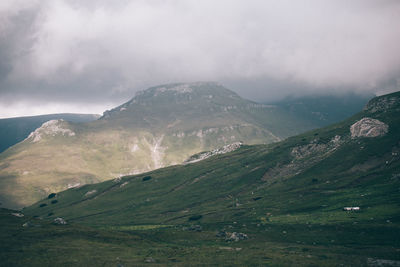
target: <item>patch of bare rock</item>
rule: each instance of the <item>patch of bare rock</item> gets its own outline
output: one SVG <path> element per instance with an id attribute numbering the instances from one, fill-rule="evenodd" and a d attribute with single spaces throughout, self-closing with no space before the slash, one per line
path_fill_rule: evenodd
<path id="1" fill-rule="evenodd" d="M 385 135 L 388 131 L 389 127 L 388 125 L 376 119 L 368 118 L 370 117 L 365 117 L 353 124 L 350 128 L 351 136 L 352 138 L 363 137 L 377 137 Z"/>

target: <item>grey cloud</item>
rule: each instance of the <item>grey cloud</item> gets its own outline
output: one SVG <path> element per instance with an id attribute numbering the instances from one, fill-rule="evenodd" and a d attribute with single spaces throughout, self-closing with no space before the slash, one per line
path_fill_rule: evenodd
<path id="1" fill-rule="evenodd" d="M 258 99 L 278 98 L 291 94 L 351 90 L 361 92 L 375 92 L 399 90 L 400 54 L 397 47 L 400 42 L 400 1 L 256 1 L 231 1 L 226 0 L 212 1 L 158 1 L 109 1 L 46 0 L 42 1 L 10 1 L 0 5 L 0 65 L 0 106 L 7 102 L 30 98 L 38 101 L 110 103 L 124 101 L 132 97 L 135 91 L 160 83 L 211 80 L 219 81 L 236 90 L 243 96 Z"/>
<path id="2" fill-rule="evenodd" d="M 18 58 L 28 53 L 34 41 L 34 37 L 30 33 L 33 29 L 37 14 L 37 10 L 33 10 L 28 8 L 22 8 L 9 13 L 6 13 L 0 9 L 0 17 L 1 15 L 0 24 L 0 81 L 4 80 L 13 70 L 13 65 Z"/>

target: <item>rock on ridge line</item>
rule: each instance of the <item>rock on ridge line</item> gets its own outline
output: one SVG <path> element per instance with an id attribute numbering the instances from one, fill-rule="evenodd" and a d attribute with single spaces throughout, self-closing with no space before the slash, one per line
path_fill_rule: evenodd
<path id="1" fill-rule="evenodd" d="M 64 121 L 63 119 L 58 119 L 60 120 L 51 120 L 44 123 L 27 137 L 25 140 L 30 140 L 34 143 L 39 141 L 42 139 L 43 135 L 49 135 L 54 136 L 60 134 L 64 136 L 75 136 L 75 131 L 74 133 L 71 129 L 65 128 L 62 125 Z"/>
<path id="2" fill-rule="evenodd" d="M 391 94 L 389 95 L 376 98 L 375 98 L 368 102 L 366 106 L 365 106 L 363 110 L 368 112 L 370 113 L 385 112 L 391 109 L 400 103 L 400 99 L 398 95 Z"/>
<path id="3" fill-rule="evenodd" d="M 236 150 L 242 146 L 244 144 L 241 142 L 237 142 L 230 144 L 226 145 L 221 148 L 215 149 L 211 151 L 203 152 L 192 156 L 183 163 L 186 164 L 197 162 L 208 158 L 215 155 L 228 153 Z"/>

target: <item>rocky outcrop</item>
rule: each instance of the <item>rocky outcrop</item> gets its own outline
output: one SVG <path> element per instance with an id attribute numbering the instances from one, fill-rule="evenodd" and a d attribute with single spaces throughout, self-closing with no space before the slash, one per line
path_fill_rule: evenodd
<path id="1" fill-rule="evenodd" d="M 376 119 L 366 117 L 362 119 L 353 124 L 350 128 L 351 136 L 352 138 L 361 137 L 376 137 L 385 135 L 388 131 L 389 127 L 388 125 Z"/>
<path id="2" fill-rule="evenodd" d="M 63 125 L 65 121 L 61 119 L 59 120 L 51 120 L 44 123 L 27 137 L 26 140 L 29 140 L 34 143 L 40 141 L 45 135 L 54 136 L 58 135 L 69 136 L 75 136 L 75 131 L 74 133 L 71 129 L 65 128 L 65 125 Z"/>
<path id="3" fill-rule="evenodd" d="M 234 241 L 236 242 L 242 240 L 248 239 L 248 235 L 247 234 L 234 232 L 230 234 L 229 237 L 226 238 L 227 241 Z"/>
<path id="4" fill-rule="evenodd" d="M 93 190 L 86 192 L 84 196 L 86 197 L 91 195 L 98 192 L 96 191 L 98 190 Z"/>
<path id="5" fill-rule="evenodd" d="M 183 163 L 185 164 L 192 163 L 200 161 L 208 158 L 215 155 L 228 153 L 236 150 L 242 146 L 244 144 L 241 142 L 236 142 L 231 144 L 223 146 L 222 148 L 215 149 L 211 151 L 199 153 L 192 156 Z"/>
<path id="6" fill-rule="evenodd" d="M 193 92 L 193 89 L 192 89 L 190 84 L 177 84 L 179 85 L 168 87 L 164 86 L 156 88 L 154 96 L 156 96 L 161 93 L 169 91 L 172 92 L 179 93 L 177 94 L 189 93 Z"/>
<path id="7" fill-rule="evenodd" d="M 29 222 L 25 222 L 22 226 L 28 228 L 26 227 L 30 227 L 35 226 L 33 224 Z"/>
<path id="8" fill-rule="evenodd" d="M 244 233 L 233 232 L 233 233 L 226 232 L 225 230 L 220 230 L 222 231 L 217 232 L 216 237 L 225 238 L 226 241 L 233 241 L 238 242 L 236 241 L 244 240 L 248 239 L 248 235 Z"/>
<path id="9" fill-rule="evenodd" d="M 314 156 L 320 154 L 325 154 L 334 150 L 340 146 L 343 141 L 339 135 L 335 135 L 327 144 L 322 143 L 317 139 L 315 139 L 308 144 L 300 146 L 293 147 L 291 151 L 291 155 L 297 159 L 302 159 L 310 156 Z"/>
<path id="10" fill-rule="evenodd" d="M 127 185 L 128 184 L 130 183 L 127 181 L 123 183 L 120 185 L 120 189 L 121 188 Z"/>
<path id="11" fill-rule="evenodd" d="M 380 112 L 384 112 L 393 108 L 394 106 L 399 104 L 400 100 L 400 98 L 396 95 L 391 94 L 386 96 L 376 98 L 372 100 L 367 104 L 363 110 L 372 113 Z"/>
<path id="12" fill-rule="evenodd" d="M 305 158 L 306 157 L 312 155 L 316 153 L 321 153 L 323 152 L 327 149 L 327 145 L 325 144 L 312 143 L 305 145 L 301 146 L 297 146 L 293 148 L 292 147 L 291 155 L 295 157 L 297 159 Z"/>
<path id="13" fill-rule="evenodd" d="M 271 183 L 279 179 L 287 179 L 299 174 L 322 160 L 338 149 L 344 142 L 343 138 L 338 135 L 334 135 L 328 143 L 322 143 L 320 139 L 316 138 L 309 143 L 304 145 L 294 147 L 290 150 L 290 154 L 292 158 L 292 162 L 285 164 L 278 163 L 273 167 L 268 169 L 263 176 L 262 180 Z"/>
<path id="14" fill-rule="evenodd" d="M 55 218 L 53 222 L 54 224 L 59 225 L 66 225 L 67 223 L 63 218 L 59 217 L 57 218 Z"/>
<path id="15" fill-rule="evenodd" d="M 147 257 L 145 260 L 145 263 L 156 263 L 156 260 L 155 259 L 151 257 Z"/>

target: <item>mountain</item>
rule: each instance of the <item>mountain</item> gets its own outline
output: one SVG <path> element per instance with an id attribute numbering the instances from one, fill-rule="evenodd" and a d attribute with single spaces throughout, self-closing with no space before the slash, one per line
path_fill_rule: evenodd
<path id="1" fill-rule="evenodd" d="M 218 148 L 236 142 L 247 144 L 270 143 L 279 141 L 287 137 L 317 127 L 314 123 L 286 111 L 278 106 L 261 104 L 246 100 L 217 83 L 207 82 L 162 85 L 139 92 L 133 99 L 105 113 L 99 120 L 87 123 L 70 123 L 66 121 L 55 120 L 45 123 L 22 142 L 0 154 L 0 201 L 4 207 L 18 208 L 31 204 L 52 192 L 56 192 L 85 184 L 107 180 L 124 175 L 144 172 L 162 167 L 181 163 L 193 154 Z"/>
<path id="2" fill-rule="evenodd" d="M 22 117 L 10 118 L 4 119 L 0 119 L 0 153 L 4 151 L 8 148 L 22 141 L 27 138 L 29 134 L 39 127 L 44 123 L 50 120 L 64 120 L 77 123 L 82 122 L 89 122 L 98 119 L 100 115 L 92 114 L 70 114 L 67 113 L 63 114 L 52 114 L 36 116 Z"/>
<path id="3" fill-rule="evenodd" d="M 51 195 L 22 211 L 25 217 L 17 218 L 4 211 L 0 218 L 8 230 L 2 233 L 5 263 L 44 263 L 40 251 L 53 251 L 49 264 L 106 265 L 160 265 L 285 266 L 398 266 L 400 243 L 400 178 L 400 92 L 372 99 L 361 112 L 342 122 L 292 137 L 277 143 L 266 145 L 239 145 L 210 152 L 210 156 L 196 162 L 164 168 L 138 175 L 127 176 L 97 184 L 85 185 Z M 56 217 L 66 221 L 67 225 L 51 225 Z M 24 244 L 23 254 L 13 250 Z M 20 230 L 25 222 L 25 231 Z"/>
<path id="4" fill-rule="evenodd" d="M 232 91 L 217 83 L 211 82 L 197 82 L 199 83 L 161 85 L 140 92 L 131 100 L 112 110 L 104 112 L 102 120 L 112 126 L 119 127 L 123 125 L 137 129 L 144 129 L 161 134 L 170 133 L 183 137 L 190 135 L 196 136 L 203 140 L 205 147 L 214 147 L 211 143 L 224 144 L 239 140 L 240 135 L 243 135 L 247 143 L 274 142 L 314 126 L 291 115 L 273 105 L 260 104 L 242 98 Z M 209 138 L 210 134 L 218 138 Z"/>

